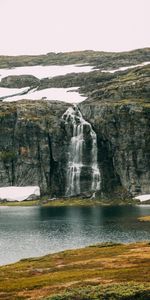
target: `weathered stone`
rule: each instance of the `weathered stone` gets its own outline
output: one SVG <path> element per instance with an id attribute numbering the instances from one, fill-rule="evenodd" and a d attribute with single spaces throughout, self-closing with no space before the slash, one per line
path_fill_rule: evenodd
<path id="1" fill-rule="evenodd" d="M 68 106 L 67 104 L 58 102 L 36 101 L 20 101 L 22 102 L 8 103 L 0 103 L 0 137 L 1 135 L 0 144 L 0 186 L 9 186 L 14 185 L 18 186 L 35 185 L 39 185 L 41 189 L 42 194 L 53 194 L 59 195 L 64 193 L 65 183 L 65 170 L 66 162 L 67 144 L 64 139 L 64 131 L 61 126 L 61 122 L 60 120 L 62 115 Z"/>
<path id="2" fill-rule="evenodd" d="M 150 107 L 149 103 L 130 101 L 125 100 L 121 102 L 94 102 L 90 104 L 86 101 L 79 105 L 85 119 L 86 119 L 91 123 L 98 138 L 98 154 L 99 164 L 101 168 L 102 181 L 104 192 L 110 191 L 111 188 L 115 188 L 116 185 L 120 185 L 133 195 L 139 193 L 150 193 L 150 137 L 149 133 L 150 125 Z"/>
<path id="3" fill-rule="evenodd" d="M 0 186 L 5 186 L 16 185 L 20 186 L 33 185 L 39 185 L 41 189 L 42 194 L 49 194 L 53 196 L 62 196 L 65 194 L 66 176 L 66 172 L 68 157 L 68 149 L 72 132 L 71 127 L 66 127 L 61 117 L 69 105 L 61 102 L 35 101 L 21 101 L 13 103 L 0 103 Z M 134 194 L 143 193 L 150 193 L 150 138 L 149 134 L 150 120 L 150 108 L 149 103 L 145 103 L 141 101 L 129 101 L 125 100 L 121 102 L 94 101 L 93 103 L 85 102 L 79 105 L 85 119 L 92 124 L 93 128 L 97 135 L 98 145 L 98 161 L 100 168 L 102 179 L 102 193 L 109 194 L 120 188 L 128 193 Z M 91 147 L 91 142 L 89 138 L 89 133 L 85 126 L 84 134 L 85 140 L 84 159 L 86 164 L 90 162 L 89 155 Z M 83 191 L 87 185 L 87 192 L 90 193 L 90 174 L 84 169 L 81 175 L 82 177 Z"/>
<path id="4" fill-rule="evenodd" d="M 32 87 L 35 87 L 39 85 L 40 81 L 39 79 L 32 75 L 12 75 L 5 77 L 1 79 L 0 85 L 1 87 L 14 88 Z"/>

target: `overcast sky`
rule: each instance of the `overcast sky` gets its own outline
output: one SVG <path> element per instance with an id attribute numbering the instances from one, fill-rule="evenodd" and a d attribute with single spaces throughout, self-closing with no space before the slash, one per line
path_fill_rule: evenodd
<path id="1" fill-rule="evenodd" d="M 146 47 L 150 47 L 150 0 L 0 0 L 0 54 L 10 55 L 25 54 L 37 54 L 51 52 L 58 52 L 90 49 L 104 51 L 122 51 Z"/>

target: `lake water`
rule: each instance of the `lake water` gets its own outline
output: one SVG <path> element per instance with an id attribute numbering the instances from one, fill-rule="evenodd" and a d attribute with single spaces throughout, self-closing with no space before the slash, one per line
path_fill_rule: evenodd
<path id="1" fill-rule="evenodd" d="M 49 253 L 56 252 L 67 249 L 83 247 L 87 245 L 108 241 L 123 242 L 130 242 L 144 240 L 150 240 L 150 223 L 137 221 L 138 216 L 150 215 L 150 206 L 143 206 L 129 207 L 130 206 L 114 207 L 63 207 L 59 208 L 29 207 L 0 207 L 0 265 L 6 264 L 20 260 L 21 258 L 39 256 Z"/>

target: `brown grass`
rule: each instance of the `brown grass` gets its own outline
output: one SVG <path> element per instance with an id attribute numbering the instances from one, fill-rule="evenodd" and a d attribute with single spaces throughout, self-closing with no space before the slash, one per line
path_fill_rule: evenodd
<path id="1" fill-rule="evenodd" d="M 139 217 L 138 220 L 142 222 L 150 222 L 150 216 L 142 216 L 144 217 Z"/>
<path id="2" fill-rule="evenodd" d="M 55 254 L 45 256 L 40 258 L 26 259 L 14 264 L 0 267 L 0 299 L 6 300 L 9 299 L 13 300 L 20 299 L 43 299 L 48 296 L 57 293 L 62 293 L 69 287 L 74 288 L 89 284 L 100 285 L 129 283 L 148 284 L 150 288 L 150 281 L 149 277 L 150 271 L 150 243 L 136 243 L 134 244 L 125 244 L 127 245 L 118 244 L 106 245 L 102 244 L 82 249 L 72 250 L 62 252 Z"/>

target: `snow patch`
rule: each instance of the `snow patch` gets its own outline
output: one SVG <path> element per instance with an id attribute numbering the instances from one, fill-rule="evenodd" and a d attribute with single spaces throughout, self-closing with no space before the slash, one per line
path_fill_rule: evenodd
<path id="1" fill-rule="evenodd" d="M 114 73 L 120 71 L 124 71 L 130 69 L 137 68 L 135 67 L 140 67 L 150 64 L 150 61 L 146 62 L 144 62 L 140 64 L 129 66 L 125 67 L 121 67 L 117 69 L 111 70 L 102 70 L 102 72 L 107 73 L 107 72 L 110 73 Z"/>
<path id="2" fill-rule="evenodd" d="M 21 201 L 26 200 L 32 196 L 40 196 L 40 188 L 37 186 L 29 186 L 21 187 L 11 186 L 9 187 L 1 187 L 0 190 L 0 199 L 2 200 L 6 199 L 8 201 Z"/>
<path id="3" fill-rule="evenodd" d="M 4 99 L 3 101 L 6 102 L 11 102 L 20 100 L 24 99 L 29 100 L 55 100 L 71 103 L 78 103 L 83 101 L 87 98 L 83 96 L 82 96 L 75 90 L 79 89 L 77 87 L 73 87 L 71 88 L 50 88 L 42 90 L 39 90 L 39 91 L 35 89 L 24 95 L 9 97 Z"/>
<path id="4" fill-rule="evenodd" d="M 30 87 L 22 88 L 6 88 L 0 87 L 0 99 L 4 97 L 10 97 L 14 95 L 14 96 L 16 95 L 20 95 L 25 93 L 28 92 L 29 88 Z"/>
<path id="5" fill-rule="evenodd" d="M 58 66 L 54 65 L 46 66 L 32 66 L 20 67 L 9 69 L 0 69 L 0 82 L 1 80 L 1 79 L 8 76 L 19 75 L 32 75 L 40 79 L 48 77 L 52 77 L 69 74 L 70 73 L 78 73 L 85 72 L 85 73 L 93 71 L 93 67 L 91 66 L 82 66 L 77 64 L 75 65 L 70 65 Z"/>
<path id="6" fill-rule="evenodd" d="M 140 200 L 142 202 L 150 200 L 150 194 L 146 194 L 144 195 L 140 195 L 135 197 L 135 199 Z"/>

